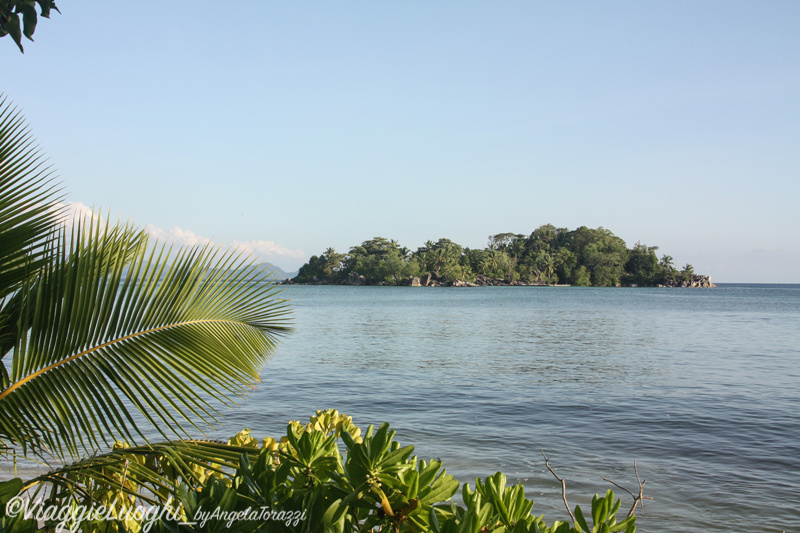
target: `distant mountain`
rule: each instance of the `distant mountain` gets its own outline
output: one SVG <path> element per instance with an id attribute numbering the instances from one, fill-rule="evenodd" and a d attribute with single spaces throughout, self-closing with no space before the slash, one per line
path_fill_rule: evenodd
<path id="1" fill-rule="evenodd" d="M 281 280 L 293 278 L 297 276 L 299 271 L 287 272 L 283 270 L 279 267 L 271 263 L 265 262 L 258 266 L 265 266 L 269 270 L 274 272 L 275 278 L 277 280 Z"/>
<path id="2" fill-rule="evenodd" d="M 292 278 L 298 275 L 298 271 L 291 272 L 287 272 L 283 270 L 279 267 L 275 265 L 268 262 L 263 262 L 256 265 L 256 272 L 260 271 L 262 268 L 272 273 L 272 277 L 276 280 L 282 280 Z"/>
<path id="3" fill-rule="evenodd" d="M 255 272 L 260 272 L 262 268 L 263 268 L 272 273 L 272 278 L 276 281 L 297 277 L 298 271 L 291 272 L 287 272 L 276 266 L 268 262 L 263 262 L 256 265 Z M 128 274 L 129 266 L 125 266 L 122 274 L 123 280 Z M 239 272 L 243 269 L 237 269 L 236 272 Z"/>

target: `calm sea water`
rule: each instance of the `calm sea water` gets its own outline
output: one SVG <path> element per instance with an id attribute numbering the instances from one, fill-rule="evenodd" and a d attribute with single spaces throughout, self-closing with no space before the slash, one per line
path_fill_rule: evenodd
<path id="1" fill-rule="evenodd" d="M 351 415 L 360 427 L 389 421 L 402 444 L 414 444 L 420 458 L 441 458 L 449 472 L 465 483 L 501 470 L 515 483 L 522 482 L 535 502 L 534 511 L 550 521 L 568 518 L 561 502 L 560 486 L 545 468 L 541 450 L 545 448 L 552 466 L 567 480 L 569 504 L 588 505 L 592 495 L 614 488 L 600 478 L 605 475 L 633 491 L 637 488 L 632 464 L 635 459 L 651 500 L 637 514 L 639 531 L 662 532 L 709 531 L 799 531 L 800 513 L 800 285 L 723 285 L 716 289 L 684 289 L 533 287 L 437 288 L 386 287 L 288 286 L 283 293 L 295 307 L 296 332 L 287 337 L 262 374 L 263 384 L 234 411 L 227 413 L 228 424 L 213 437 L 226 438 L 249 426 L 257 437 L 283 435 L 289 419 L 307 420 L 317 409 L 336 408 Z M 10 476 L 9 464 L 3 464 L 3 479 Z M 630 506 L 630 497 L 624 495 L 624 510 Z"/>
<path id="2" fill-rule="evenodd" d="M 626 289 L 523 287 L 466 289 L 387 287 L 288 287 L 283 294 L 294 302 L 297 331 L 287 338 L 262 375 L 263 385 L 230 418 L 224 435 L 248 425 L 258 436 L 283 434 L 288 419 L 306 420 L 317 409 L 336 408 L 351 415 L 360 426 L 390 422 L 402 444 L 414 444 L 421 458 L 442 458 L 448 471 L 464 482 L 502 470 L 514 482 L 522 482 L 535 501 L 534 511 L 549 521 L 566 518 L 558 484 L 545 467 L 541 451 L 544 447 L 554 468 L 567 482 L 570 505 L 582 504 L 611 487 L 601 475 L 635 490 L 634 459 L 646 483 L 646 494 L 654 498 L 639 514 L 639 531 L 796 531 L 800 512 L 800 285 L 723 285 L 716 289 Z"/>

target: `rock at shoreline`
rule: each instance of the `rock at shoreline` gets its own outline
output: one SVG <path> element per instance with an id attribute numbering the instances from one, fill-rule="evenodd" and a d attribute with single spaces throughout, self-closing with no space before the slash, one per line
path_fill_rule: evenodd
<path id="1" fill-rule="evenodd" d="M 660 285 L 658 287 L 672 287 L 695 288 L 716 288 L 717 286 L 710 281 L 710 276 L 706 275 L 695 275 L 690 279 L 686 280 L 686 279 L 677 280 Z"/>
<path id="2" fill-rule="evenodd" d="M 349 285 L 366 285 L 367 283 L 366 276 L 360 275 L 356 272 L 352 272 L 348 274 L 348 278 L 346 284 Z"/>
<path id="3" fill-rule="evenodd" d="M 409 280 L 408 285 L 414 287 L 420 287 L 421 283 L 420 278 L 416 277 L 411 277 Z"/>
<path id="4" fill-rule="evenodd" d="M 475 286 L 547 286 L 547 283 L 539 282 L 511 281 L 500 278 L 492 278 L 485 276 L 477 275 L 475 279 Z"/>
<path id="5" fill-rule="evenodd" d="M 478 285 L 477 284 L 458 279 L 458 280 L 453 281 L 450 285 L 452 287 L 478 287 Z"/>

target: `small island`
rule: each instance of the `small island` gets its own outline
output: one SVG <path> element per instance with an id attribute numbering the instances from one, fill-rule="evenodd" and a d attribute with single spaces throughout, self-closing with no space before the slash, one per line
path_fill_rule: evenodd
<path id="1" fill-rule="evenodd" d="M 550 286 L 559 285 L 613 287 L 625 286 L 676 287 L 715 287 L 708 276 L 696 274 L 689 263 L 680 270 L 674 267 L 672 256 L 664 255 L 659 259 L 656 254 L 657 246 L 648 246 L 637 242 L 630 250 L 622 239 L 603 227 L 593 229 L 583 226 L 573 230 L 547 224 L 539 227 L 529 235 L 510 233 L 491 235 L 486 249 L 468 249 L 446 238 L 427 242 L 414 252 L 393 240 L 377 237 L 352 247 L 347 254 L 338 253 L 332 248 L 311 257 L 294 278 L 285 280 L 285 284 L 385 285 L 470 287 L 487 286 Z"/>

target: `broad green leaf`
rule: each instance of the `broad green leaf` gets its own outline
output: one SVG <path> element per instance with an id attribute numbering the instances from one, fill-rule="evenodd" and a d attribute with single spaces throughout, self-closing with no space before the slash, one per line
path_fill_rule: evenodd
<path id="1" fill-rule="evenodd" d="M 37 15 L 34 1 L 27 2 L 21 6 L 21 11 L 23 15 L 23 33 L 29 40 L 33 41 L 32 35 L 33 37 L 37 23 Z"/>
<path id="2" fill-rule="evenodd" d="M 579 526 L 580 530 L 585 533 L 591 533 L 592 530 L 589 527 L 583 515 L 583 512 L 578 504 L 575 508 L 574 513 L 576 521 L 576 525 Z"/>
<path id="3" fill-rule="evenodd" d="M 0 506 L 5 506 L 7 502 L 17 495 L 20 491 L 23 485 L 21 478 L 15 478 L 7 481 L 0 482 Z"/>

